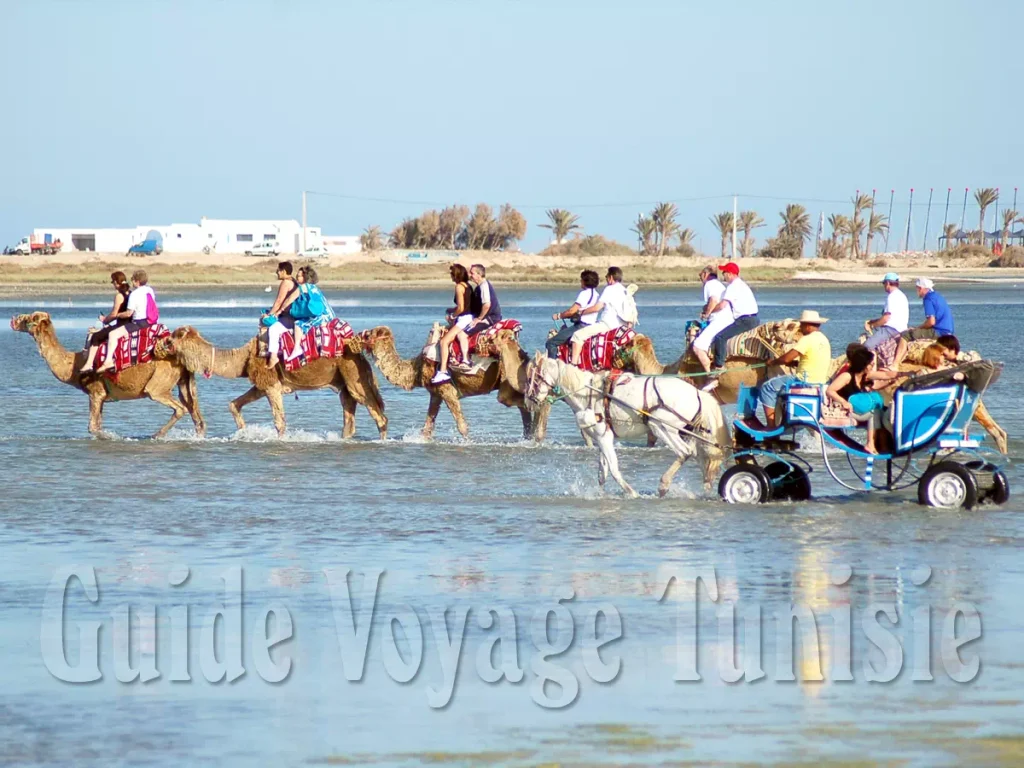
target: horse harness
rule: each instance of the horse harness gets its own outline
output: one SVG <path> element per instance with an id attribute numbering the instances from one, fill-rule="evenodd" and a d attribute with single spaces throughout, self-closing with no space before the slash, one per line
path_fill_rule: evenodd
<path id="1" fill-rule="evenodd" d="M 661 421 L 652 415 L 652 411 L 659 408 L 666 410 L 684 424 L 691 430 L 710 435 L 712 431 L 704 425 L 702 417 L 703 404 L 698 394 L 697 411 L 692 419 L 688 419 L 666 403 L 665 398 L 659 393 L 657 377 L 647 376 L 643 383 L 643 403 L 640 409 L 633 408 L 628 404 L 614 397 L 615 388 L 625 372 L 620 369 L 613 369 L 606 378 L 602 391 L 604 410 L 603 417 L 613 435 L 617 437 L 610 411 L 611 402 L 615 402 L 640 414 L 642 423 L 647 426 L 652 418 L 656 421 Z M 678 430 L 680 437 L 688 437 L 687 431 Z M 651 399 L 652 392 L 655 399 Z"/>

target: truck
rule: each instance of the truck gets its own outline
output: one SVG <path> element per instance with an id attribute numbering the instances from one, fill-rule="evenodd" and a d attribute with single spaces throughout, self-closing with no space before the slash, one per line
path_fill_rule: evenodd
<path id="1" fill-rule="evenodd" d="M 19 255 L 48 255 L 55 254 L 61 251 L 62 247 L 62 241 L 58 238 L 55 240 L 51 234 L 47 234 L 40 236 L 34 234 L 23 238 L 10 252 Z"/>

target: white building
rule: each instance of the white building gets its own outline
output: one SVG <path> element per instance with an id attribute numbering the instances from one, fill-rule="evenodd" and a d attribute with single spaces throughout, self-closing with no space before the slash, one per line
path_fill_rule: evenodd
<path id="1" fill-rule="evenodd" d="M 89 251 L 107 253 L 126 253 L 131 246 L 145 241 L 150 232 L 157 232 L 162 240 L 162 250 L 169 253 L 244 253 L 260 242 L 276 242 L 281 253 L 299 253 L 303 247 L 302 226 L 296 220 L 225 220 L 204 218 L 198 224 L 190 223 L 144 226 L 129 228 L 37 228 L 32 232 L 38 240 L 62 241 L 62 252 L 77 251 Z M 306 227 L 306 247 L 322 243 L 320 227 Z"/>

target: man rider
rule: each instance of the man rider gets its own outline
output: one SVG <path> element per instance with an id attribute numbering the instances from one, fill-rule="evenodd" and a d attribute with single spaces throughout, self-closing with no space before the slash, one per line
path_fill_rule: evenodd
<path id="1" fill-rule="evenodd" d="M 470 269 L 470 282 L 475 286 L 470 298 L 470 313 L 474 316 L 464 331 L 468 337 L 472 337 L 500 322 L 502 318 L 501 310 L 497 295 L 491 284 L 486 278 L 486 268 L 480 264 L 473 264 Z M 451 380 L 449 372 L 439 369 L 431 380 L 431 384 L 439 384 Z M 468 359 L 463 365 L 468 365 Z"/>
<path id="2" fill-rule="evenodd" d="M 623 276 L 622 271 L 619 267 L 611 266 L 606 273 L 606 285 L 596 303 L 580 312 L 581 319 L 591 315 L 597 315 L 597 321 L 588 326 L 584 326 L 574 331 L 571 337 L 571 365 L 579 366 L 584 342 L 590 338 L 624 326 L 624 305 L 627 295 L 626 287 L 622 284 Z"/>
<path id="3" fill-rule="evenodd" d="M 759 323 L 757 302 L 748 284 L 739 277 L 740 267 L 733 262 L 718 266 L 726 283 L 726 288 L 721 299 L 709 316 L 710 322 L 694 341 L 693 350 L 706 373 L 711 373 L 711 363 L 708 351 L 713 347 L 717 374 L 724 370 L 727 353 L 727 341 L 738 334 L 756 327 Z M 704 390 L 709 391 L 717 385 L 717 381 L 712 381 L 705 385 Z"/>
<path id="4" fill-rule="evenodd" d="M 934 289 L 934 282 L 926 277 L 919 277 L 915 283 L 918 297 L 922 299 L 925 317 L 925 321 L 922 325 L 909 329 L 903 333 L 903 337 L 909 340 L 924 339 L 933 339 L 948 335 L 955 335 L 953 317 L 949 306 L 945 298 Z"/>
<path id="5" fill-rule="evenodd" d="M 565 326 L 547 340 L 546 349 L 549 358 L 558 359 L 558 348 L 568 341 L 576 330 L 594 324 L 598 319 L 596 314 L 581 315 L 583 309 L 587 309 L 598 302 L 598 293 L 596 289 L 599 284 L 599 277 L 597 272 L 592 270 L 583 270 L 580 275 L 580 285 L 581 289 L 573 304 L 566 310 L 552 315 L 552 319 L 556 321 L 569 318 L 573 318 L 573 323 Z"/>

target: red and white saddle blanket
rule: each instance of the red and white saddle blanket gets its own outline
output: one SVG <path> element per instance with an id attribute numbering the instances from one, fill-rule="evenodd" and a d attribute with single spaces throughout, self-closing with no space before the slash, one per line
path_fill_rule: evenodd
<path id="1" fill-rule="evenodd" d="M 119 339 L 113 357 L 114 367 L 113 372 L 117 373 L 132 366 L 152 361 L 154 348 L 157 341 L 162 338 L 170 335 L 170 331 L 164 324 L 158 323 L 132 332 L 127 336 Z M 96 360 L 101 362 L 106 358 L 108 343 L 104 342 L 98 348 Z"/>
<path id="2" fill-rule="evenodd" d="M 619 350 L 631 344 L 636 336 L 636 331 L 632 327 L 623 326 L 606 333 L 591 337 L 584 342 L 581 354 L 581 362 L 580 369 L 586 371 L 600 371 L 609 370 L 614 367 L 613 363 Z M 564 362 L 571 362 L 571 341 L 564 344 L 558 348 L 558 358 Z"/>
<path id="3" fill-rule="evenodd" d="M 469 337 L 469 349 L 471 358 L 474 354 L 480 340 L 495 336 L 499 331 L 506 330 L 512 331 L 515 335 L 517 340 L 522 327 L 521 323 L 516 320 L 507 319 L 500 321 L 496 324 L 478 334 Z M 457 341 L 453 341 L 450 347 L 450 361 L 457 363 L 463 363 L 461 346 Z"/>
<path id="4" fill-rule="evenodd" d="M 345 342 L 354 336 L 354 332 L 348 322 L 335 318 L 328 323 L 316 326 L 304 335 L 301 345 L 302 353 L 290 361 L 286 359 L 294 349 L 294 334 L 290 331 L 282 337 L 279 355 L 286 371 L 293 371 L 302 367 L 307 363 L 323 358 L 334 358 L 343 356 L 345 349 Z M 265 356 L 269 356 L 266 351 L 266 328 L 260 328 L 260 352 Z"/>

